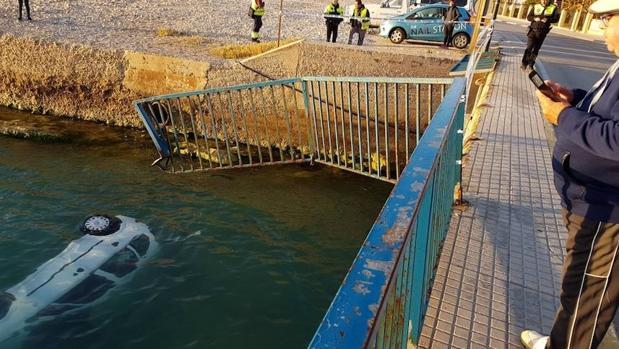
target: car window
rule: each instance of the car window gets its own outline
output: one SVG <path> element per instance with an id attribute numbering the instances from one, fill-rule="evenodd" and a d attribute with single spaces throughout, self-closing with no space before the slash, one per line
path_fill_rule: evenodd
<path id="1" fill-rule="evenodd" d="M 460 13 L 461 17 L 461 20 L 469 20 L 470 18 L 470 16 L 467 10 L 463 8 L 459 8 Z"/>
<path id="2" fill-rule="evenodd" d="M 15 298 L 12 294 L 4 292 L 0 292 L 0 319 L 4 318 L 8 312 L 9 309 L 15 299 Z"/>
<path id="3" fill-rule="evenodd" d="M 114 282 L 102 276 L 92 274 L 85 279 L 55 302 L 58 303 L 63 304 L 84 304 L 92 302 L 105 294 L 108 290 L 114 286 Z"/>
<path id="4" fill-rule="evenodd" d="M 118 277 L 122 277 L 128 274 L 137 268 L 137 264 L 139 260 L 138 256 L 132 251 L 130 249 L 124 248 L 101 266 L 99 269 L 105 272 L 111 273 Z"/>
<path id="5" fill-rule="evenodd" d="M 145 255 L 148 250 L 150 243 L 150 239 L 145 235 L 143 234 L 133 239 L 129 245 L 142 257 Z"/>
<path id="6" fill-rule="evenodd" d="M 443 8 L 439 7 L 430 7 L 432 8 L 428 8 L 417 11 L 414 15 L 414 18 L 419 19 L 438 19 L 443 18 Z"/>
<path id="7" fill-rule="evenodd" d="M 382 4 L 384 4 L 384 7 L 394 7 L 401 8 L 403 0 L 389 0 L 391 1 L 386 1 Z"/>

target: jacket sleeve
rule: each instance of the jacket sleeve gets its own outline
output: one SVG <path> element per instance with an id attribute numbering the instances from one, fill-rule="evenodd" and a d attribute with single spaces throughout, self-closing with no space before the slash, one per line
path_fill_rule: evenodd
<path id="1" fill-rule="evenodd" d="M 573 107 L 567 108 L 560 113 L 558 120 L 557 133 L 559 137 L 564 137 L 581 148 L 594 155 L 614 161 L 619 161 L 619 121 L 615 121 L 619 118 L 619 100 L 614 105 L 611 120 L 602 119 L 597 115 L 585 112 Z"/>
<path id="2" fill-rule="evenodd" d="M 575 106 L 583 100 L 587 93 L 588 92 L 582 89 L 575 89 L 573 90 L 572 91 L 573 95 L 573 99 L 571 103 L 574 107 Z"/>
<path id="3" fill-rule="evenodd" d="M 531 7 L 529 10 L 527 17 L 527 19 L 529 22 L 533 22 L 534 20 L 534 7 Z"/>
<path id="4" fill-rule="evenodd" d="M 549 19 L 549 23 L 558 23 L 560 17 L 560 13 L 558 9 L 559 8 L 555 8 L 555 9 L 552 15 Z"/>

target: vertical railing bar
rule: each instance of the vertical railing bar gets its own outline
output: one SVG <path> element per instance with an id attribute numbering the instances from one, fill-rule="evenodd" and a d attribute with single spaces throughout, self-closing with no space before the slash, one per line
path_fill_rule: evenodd
<path id="1" fill-rule="evenodd" d="M 313 127 L 312 120 L 310 113 L 311 105 L 309 101 L 309 92 L 306 79 L 301 82 L 302 87 L 304 102 L 305 114 L 305 118 L 307 134 L 307 142 L 310 149 L 310 160 L 311 162 L 316 151 L 316 145 L 312 144 L 314 143 L 313 136 L 311 131 Z"/>
<path id="2" fill-rule="evenodd" d="M 342 139 L 344 155 L 343 161 L 345 169 L 346 168 L 348 168 L 348 154 L 347 149 L 346 132 L 345 125 L 344 96 L 344 92 L 343 83 L 341 80 L 339 83 L 340 91 L 340 95 L 341 107 L 340 111 L 341 121 L 341 127 Z"/>
<path id="3" fill-rule="evenodd" d="M 298 143 L 297 145 L 300 150 L 301 150 L 300 153 L 301 159 L 304 159 L 303 151 L 302 150 L 304 145 L 302 142 L 301 130 L 303 129 L 300 122 L 299 111 L 297 97 L 297 90 L 296 86 L 297 82 L 292 83 L 293 91 L 293 95 L 294 107 L 296 124 L 297 134 Z"/>
<path id="4" fill-rule="evenodd" d="M 180 98 L 176 98 L 177 105 L 179 112 L 179 117 L 181 124 L 182 130 L 187 148 L 187 154 L 188 154 L 187 158 L 189 162 L 190 167 L 190 171 L 195 171 L 192 158 L 191 155 L 190 146 L 189 148 L 190 143 L 188 133 L 185 125 L 184 120 L 182 113 L 182 108 L 180 102 Z M 180 147 L 179 149 L 179 155 L 180 153 Z"/>
<path id="5" fill-rule="evenodd" d="M 258 151 L 259 163 L 261 164 L 263 163 L 262 148 L 261 140 L 262 142 L 262 135 L 260 131 L 258 126 L 256 108 L 253 96 L 253 94 L 255 90 L 253 89 L 248 89 L 247 91 L 249 95 L 250 99 L 252 117 L 253 119 L 254 127 L 256 138 L 256 143 Z"/>
<path id="6" fill-rule="evenodd" d="M 204 110 L 202 106 L 203 101 L 200 100 L 200 96 L 198 96 L 198 103 L 197 103 L 201 121 L 203 129 L 203 133 L 206 147 L 206 151 L 209 167 L 209 168 L 213 168 L 213 164 L 212 164 L 210 148 L 208 138 L 208 129 L 206 121 L 206 118 Z"/>
<path id="7" fill-rule="evenodd" d="M 194 119 L 194 108 L 191 96 L 186 96 L 188 102 L 190 114 L 190 120 L 192 125 L 192 129 L 194 137 L 194 139 L 196 143 L 196 149 L 197 153 L 196 153 L 200 167 L 200 170 L 204 170 L 204 167 L 202 161 L 202 153 L 200 148 L 198 135 Z"/>
<path id="8" fill-rule="evenodd" d="M 337 165 L 341 167 L 341 156 L 339 144 L 339 135 L 337 115 L 337 92 L 336 85 L 335 81 L 331 81 L 331 86 L 333 94 L 333 118 L 334 130 L 336 150 L 337 160 Z"/>
<path id="9" fill-rule="evenodd" d="M 416 83 L 418 84 L 415 84 L 416 96 L 415 114 L 416 122 L 416 138 L 415 149 L 419 143 L 421 134 L 421 124 L 420 126 L 421 120 L 420 114 L 421 112 L 421 91 L 420 84 Z"/>
<path id="10" fill-rule="evenodd" d="M 262 108 L 264 113 L 263 116 L 264 121 L 265 133 L 267 138 L 269 157 L 269 162 L 272 163 L 274 162 L 273 157 L 272 148 L 272 144 L 271 142 L 269 128 L 268 130 L 269 124 L 268 119 L 266 113 L 267 115 L 266 99 L 265 99 L 263 87 L 259 87 L 261 99 L 262 99 Z"/>
<path id="11" fill-rule="evenodd" d="M 440 86 L 441 90 L 440 88 L 441 94 L 441 102 L 445 95 L 445 84 L 441 84 Z"/>
<path id="12" fill-rule="evenodd" d="M 432 84 L 428 84 L 428 123 L 431 121 L 432 117 L 432 104 L 433 100 L 432 96 L 433 90 L 433 86 Z"/>
<path id="13" fill-rule="evenodd" d="M 368 171 L 368 175 L 372 176 L 372 168 L 371 164 L 372 160 L 371 151 L 371 143 L 370 139 L 371 135 L 370 124 L 370 114 L 371 116 L 370 110 L 369 97 L 370 93 L 369 88 L 369 83 L 366 81 L 364 85 L 365 89 L 365 108 L 366 116 L 365 114 L 366 124 L 366 141 L 367 151 Z"/>
<path id="14" fill-rule="evenodd" d="M 375 143 L 377 162 L 377 177 L 381 177 L 381 166 L 382 160 L 381 162 L 380 143 L 380 134 L 379 111 L 379 100 L 380 102 L 378 83 L 374 82 L 374 90 L 375 100 L 374 104 L 375 120 Z"/>
<path id="15" fill-rule="evenodd" d="M 170 100 L 166 100 L 166 103 L 168 108 L 168 112 L 172 126 L 174 136 L 176 145 L 177 153 L 179 159 L 179 163 L 181 170 L 181 171 L 185 171 L 180 150 L 181 150 L 176 126 L 174 121 L 174 117 L 172 111 Z"/>
<path id="16" fill-rule="evenodd" d="M 352 161 L 352 170 L 356 169 L 355 163 L 356 159 L 355 160 L 354 138 L 354 134 L 353 136 L 354 131 L 353 127 L 352 110 L 352 89 L 351 82 L 348 82 L 348 96 L 349 106 L 348 104 L 349 110 L 349 128 L 350 142 Z"/>
<path id="17" fill-rule="evenodd" d="M 398 180 L 400 176 L 399 153 L 399 112 L 399 86 L 396 82 L 394 85 L 394 96 L 395 100 L 394 107 L 394 138 L 395 156 L 396 176 L 396 180 Z"/>
<path id="18" fill-rule="evenodd" d="M 250 132 L 247 121 L 247 115 L 245 110 L 244 103 L 245 102 L 243 97 L 242 90 L 238 90 L 239 111 L 242 119 L 243 125 L 245 132 L 245 140 L 247 148 L 248 156 L 250 165 L 253 165 L 253 156 L 251 148 L 251 137 Z"/>
<path id="19" fill-rule="evenodd" d="M 227 92 L 228 100 L 228 104 L 230 115 L 232 122 L 232 126 L 234 130 L 234 134 L 237 152 L 238 162 L 239 160 L 239 165 L 243 166 L 243 163 L 241 155 L 241 149 L 239 139 L 238 130 L 235 113 L 233 107 L 233 103 L 232 99 L 231 92 L 229 89 Z"/>
<path id="20" fill-rule="evenodd" d="M 155 123 L 160 131 L 161 134 L 165 136 L 168 146 L 172 145 L 171 144 L 168 131 L 166 126 L 160 127 L 155 117 Z M 175 172 L 174 161 L 173 150 L 171 147 L 170 158 L 170 163 L 172 170 L 173 174 Z M 158 100 L 157 107 L 158 105 L 159 114 L 162 118 L 162 122 L 164 121 L 163 119 L 162 102 Z M 151 112 L 151 115 L 155 116 L 155 114 L 152 107 L 152 103 L 147 103 L 148 107 Z M 168 122 L 170 119 L 170 111 L 167 111 L 168 115 Z"/>
<path id="21" fill-rule="evenodd" d="M 210 116 L 213 129 L 213 136 L 215 140 L 216 149 L 217 151 L 217 156 L 220 169 L 223 165 L 221 155 L 221 151 L 219 145 L 219 140 L 216 126 L 216 122 L 215 111 L 214 111 L 210 93 L 206 95 L 208 107 L 210 112 L 209 113 Z"/>
<path id="22" fill-rule="evenodd" d="M 389 147 L 389 121 L 388 114 L 389 116 L 388 99 L 388 84 L 384 83 L 384 97 L 385 119 L 384 123 L 385 125 L 385 148 L 386 170 L 386 178 L 390 180 L 390 170 Z"/>
<path id="23" fill-rule="evenodd" d="M 269 88 L 271 92 L 272 102 L 271 106 L 272 106 L 273 115 L 272 115 L 275 119 L 276 136 L 276 140 L 275 144 L 276 144 L 280 154 L 280 160 L 281 162 L 285 161 L 285 158 L 284 153 L 282 147 L 283 140 L 280 133 L 279 126 L 279 114 L 277 110 L 278 108 L 278 104 L 275 97 L 274 88 L 272 84 Z"/>
<path id="24" fill-rule="evenodd" d="M 325 91 L 326 105 L 325 103 L 326 114 L 327 128 L 328 136 L 329 152 L 331 159 L 331 164 L 335 164 L 334 159 L 335 156 L 333 152 L 332 141 L 331 123 L 329 103 L 330 96 L 328 91 L 329 87 L 327 81 L 324 82 L 325 87 Z M 335 107 L 335 101 L 333 104 L 334 104 Z"/>
<path id="25" fill-rule="evenodd" d="M 323 111 L 322 86 L 321 82 L 319 81 L 317 82 L 318 86 L 318 92 L 319 108 L 320 130 L 322 143 L 322 147 L 324 154 L 324 160 L 327 161 L 327 151 L 325 139 L 324 126 Z"/>
<path id="26" fill-rule="evenodd" d="M 315 94 L 315 90 L 314 81 L 310 81 L 311 89 L 312 112 L 314 133 L 316 144 L 316 153 L 317 151 L 318 160 L 321 160 L 321 154 L 322 152 L 320 148 L 320 142 L 318 132 L 318 125 L 315 100 L 316 99 Z"/>
<path id="27" fill-rule="evenodd" d="M 358 82 L 356 83 L 357 107 L 357 126 L 358 140 L 357 142 L 359 154 L 359 170 L 363 173 L 363 169 L 362 138 L 362 130 L 361 113 L 361 109 L 360 83 Z"/>
<path id="28" fill-rule="evenodd" d="M 405 142 L 405 149 L 406 163 L 408 163 L 410 156 L 410 120 L 410 103 L 409 98 L 410 100 L 410 94 L 409 85 L 407 82 L 405 85 L 405 135 L 406 133 Z"/>
<path id="29" fill-rule="evenodd" d="M 387 311 L 386 307 L 387 306 L 383 307 L 380 313 L 376 316 L 377 322 L 377 323 L 374 327 L 377 332 L 376 339 L 376 348 L 384 348 L 385 328 L 386 315 Z"/>
<path id="30" fill-rule="evenodd" d="M 286 122 L 288 137 L 288 146 L 290 158 L 292 160 L 294 160 L 294 149 L 292 141 L 291 128 L 291 123 L 290 112 L 288 106 L 288 102 L 286 97 L 285 88 L 287 86 L 281 85 L 282 98 L 283 98 L 282 102 L 284 107 L 285 120 Z M 294 89 L 293 91 L 293 98 L 294 96 Z"/>
<path id="31" fill-rule="evenodd" d="M 231 153 L 228 134 L 227 131 L 225 116 L 225 109 L 223 101 L 221 96 L 221 92 L 217 92 L 217 95 L 222 113 L 221 112 L 222 129 L 224 133 L 224 137 L 226 148 L 229 163 L 228 165 L 232 167 L 233 165 L 232 155 Z"/>

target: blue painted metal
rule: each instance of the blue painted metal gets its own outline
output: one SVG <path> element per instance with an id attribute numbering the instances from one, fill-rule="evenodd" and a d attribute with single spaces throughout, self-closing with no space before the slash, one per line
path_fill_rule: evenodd
<path id="1" fill-rule="evenodd" d="M 436 263 L 440 242 L 445 238 L 453 197 L 454 189 L 459 177 L 460 167 L 456 161 L 461 158 L 462 135 L 457 131 L 463 126 L 464 112 L 462 97 L 465 91 L 466 79 L 458 78 L 453 83 L 437 111 L 433 120 L 422 137 L 366 239 L 355 260 L 310 344 L 309 348 L 352 348 L 405 346 L 410 339 L 416 345 L 427 303 L 427 291 L 433 277 L 433 268 L 428 263 Z M 408 321 L 412 321 L 412 334 L 408 337 Z"/>

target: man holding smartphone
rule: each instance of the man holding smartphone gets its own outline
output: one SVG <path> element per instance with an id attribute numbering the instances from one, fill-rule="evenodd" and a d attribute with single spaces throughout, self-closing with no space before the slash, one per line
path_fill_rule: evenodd
<path id="1" fill-rule="evenodd" d="M 537 95 L 546 120 L 555 125 L 556 141 L 552 162 L 555 178 L 555 186 L 562 199 L 563 215 L 568 232 L 565 261 L 563 266 L 560 305 L 549 338 L 529 329 L 521 333 L 521 341 L 526 348 L 538 349 L 547 348 L 576 349 L 597 348 L 613 319 L 619 304 L 619 74 L 619 59 L 588 92 L 581 90 L 570 90 L 552 81 L 545 82 L 552 89 L 556 102 L 538 90 Z M 590 13 L 599 14 L 606 28 L 605 37 L 608 49 L 619 58 L 619 0 L 597 0 L 589 9 Z"/>
<path id="2" fill-rule="evenodd" d="M 541 0 L 541 3 L 536 4 L 528 11 L 527 20 L 531 22 L 527 35 L 527 46 L 522 61 L 522 69 L 524 70 L 528 67 L 532 68 L 543 43 L 551 28 L 551 24 L 559 21 L 559 12 L 556 5 L 550 0 Z"/>

